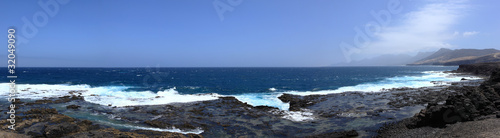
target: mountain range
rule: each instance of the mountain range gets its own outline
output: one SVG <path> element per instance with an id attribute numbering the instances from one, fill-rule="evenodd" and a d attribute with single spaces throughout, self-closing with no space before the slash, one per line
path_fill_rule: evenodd
<path id="1" fill-rule="evenodd" d="M 409 65 L 436 65 L 455 66 L 465 64 L 481 63 L 490 62 L 500 62 L 500 50 L 492 49 L 458 49 L 454 50 L 445 48 L 442 48 L 435 52 L 420 52 L 416 55 L 412 56 L 404 54 L 394 55 L 383 55 L 376 57 L 357 61 L 353 61 L 349 63 L 334 64 L 334 66 L 386 66 Z"/>
<path id="2" fill-rule="evenodd" d="M 495 62 L 500 61 L 500 51 L 495 49 L 458 49 L 454 50 L 442 48 L 433 54 L 427 57 L 417 61 L 413 63 L 407 64 L 410 65 L 448 65 L 453 66 L 451 65 L 471 64 L 476 63 Z"/>

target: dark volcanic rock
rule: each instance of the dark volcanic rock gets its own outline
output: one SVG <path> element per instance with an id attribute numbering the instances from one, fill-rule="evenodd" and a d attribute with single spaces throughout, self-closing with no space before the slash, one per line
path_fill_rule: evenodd
<path id="1" fill-rule="evenodd" d="M 498 70 L 492 71 L 492 72 L 488 81 L 487 82 L 491 84 L 499 83 L 500 81 L 500 68 L 496 69 Z"/>
<path id="2" fill-rule="evenodd" d="M 279 99 L 283 102 L 288 102 L 295 101 L 295 100 L 297 96 L 295 95 L 288 94 L 284 94 L 278 97 L 278 99 Z"/>
<path id="3" fill-rule="evenodd" d="M 77 109 L 81 107 L 77 105 L 76 105 L 69 105 L 65 107 L 68 109 Z"/>
<path id="4" fill-rule="evenodd" d="M 459 103 L 443 105 L 429 104 L 426 109 L 423 110 L 415 116 L 416 120 L 415 123 L 408 125 L 409 128 L 416 128 L 425 126 L 440 127 L 445 127 L 446 124 L 449 124 L 464 121 L 470 121 L 474 117 L 478 116 L 478 112 L 468 98 L 463 100 L 465 101 Z"/>
<path id="5" fill-rule="evenodd" d="M 164 132 L 151 131 L 145 130 L 138 130 L 131 132 L 125 132 L 112 128 L 105 128 L 107 129 L 103 129 L 88 131 L 82 132 L 71 134 L 73 135 L 63 136 L 66 138 L 79 138 L 84 137 L 82 138 L 93 137 L 97 137 L 102 138 L 106 137 L 125 138 L 138 138 L 149 137 L 153 137 L 164 138 L 162 137 L 169 138 L 185 138 L 189 137 L 194 138 L 202 138 L 202 136 L 200 135 L 193 134 L 189 134 L 186 136 L 182 134 L 178 133 Z"/>
<path id="6" fill-rule="evenodd" d="M 57 110 L 55 109 L 38 108 L 32 109 L 24 113 L 27 114 L 43 114 L 41 115 L 46 114 L 58 114 Z"/>
<path id="7" fill-rule="evenodd" d="M 23 129 L 24 133 L 24 134 L 29 135 L 33 137 L 43 137 L 44 135 L 44 130 L 46 126 L 49 123 L 47 122 L 40 122 L 42 123 L 37 123 L 33 125 Z"/>
<path id="8" fill-rule="evenodd" d="M 69 102 L 75 100 L 84 100 L 84 99 L 83 97 L 79 95 L 80 96 L 71 95 L 73 96 L 67 96 L 59 97 L 59 99 L 55 100 L 54 103 L 64 103 Z"/>
<path id="9" fill-rule="evenodd" d="M 491 100 L 497 100 L 498 97 L 488 97 L 485 95 L 492 95 L 493 92 L 480 89 L 477 89 L 473 87 L 463 87 L 461 93 L 449 97 L 444 105 L 433 104 L 429 104 L 426 109 L 422 110 L 419 114 L 416 115 L 417 120 L 415 124 L 408 126 L 412 128 L 417 127 L 429 126 L 436 127 L 443 127 L 447 124 L 466 121 L 471 121 L 480 116 L 492 114 L 498 110 L 495 106 Z"/>
<path id="10" fill-rule="evenodd" d="M 44 131 L 45 131 L 45 136 L 50 137 L 60 137 L 65 135 L 66 134 L 74 133 L 79 131 L 79 127 L 75 123 L 65 122 L 64 123 L 52 125 L 47 126 Z"/>
<path id="11" fill-rule="evenodd" d="M 318 135 L 308 136 L 305 138 L 346 138 L 355 137 L 359 135 L 357 131 L 353 130 L 349 131 L 346 131 L 336 132 L 320 134 Z"/>
<path id="12" fill-rule="evenodd" d="M 418 128 L 419 130 L 423 130 L 425 126 L 438 127 L 447 127 L 447 124 L 451 124 L 459 122 L 480 120 L 486 116 L 496 114 L 496 116 L 500 118 L 500 63 L 482 63 L 484 64 L 461 65 L 457 72 L 464 72 L 478 74 L 491 73 L 490 78 L 479 86 L 475 87 L 466 86 L 458 87 L 456 94 L 448 97 L 445 104 L 429 103 L 427 107 L 417 114 L 412 118 L 406 119 L 397 123 L 384 126 L 379 131 L 380 137 L 389 136 L 393 134 L 405 134 L 405 130 Z"/>
<path id="13" fill-rule="evenodd" d="M 491 72 L 490 79 L 484 82 L 478 87 L 462 87 L 457 95 L 451 96 L 447 99 L 445 105 L 429 104 L 426 109 L 421 111 L 420 113 L 416 115 L 417 120 L 415 127 L 430 126 L 439 127 L 443 127 L 447 124 L 463 121 L 469 121 L 474 120 L 478 117 L 493 114 L 499 110 L 500 98 L 499 92 L 500 74 L 500 63 L 492 64 L 494 63 L 484 63 L 482 64 L 476 64 L 460 66 L 459 71 L 474 72 L 474 73 L 483 72 Z"/>
<path id="14" fill-rule="evenodd" d="M 470 73 L 478 75 L 486 75 L 484 76 L 491 75 L 492 73 L 492 72 L 500 68 L 500 62 L 494 62 L 492 63 L 487 63 L 471 64 L 459 65 L 459 67 L 457 70 L 457 72 L 464 73 Z"/>
<path id="15" fill-rule="evenodd" d="M 288 94 L 284 94 L 277 98 L 279 99 L 283 102 L 287 103 L 288 102 L 290 104 L 289 111 L 300 111 L 301 108 L 304 108 L 313 105 L 318 102 L 320 101 L 321 96 L 319 95 L 315 95 L 301 96 Z"/>
<path id="16" fill-rule="evenodd" d="M 267 111 L 272 110 L 279 110 L 279 108 L 267 106 L 257 106 L 254 108 Z"/>
<path id="17" fill-rule="evenodd" d="M 43 99 L 45 100 L 37 100 L 34 102 L 27 103 L 24 105 L 35 105 L 42 104 L 53 103 L 53 101 L 51 100 L 47 100 Z"/>
<path id="18" fill-rule="evenodd" d="M 181 138 L 190 137 L 202 137 L 201 135 L 191 134 L 186 134 L 167 132 L 149 131 L 147 130 L 123 131 L 111 128 L 106 128 L 91 122 L 93 121 L 76 119 L 59 113 L 56 109 L 50 108 L 44 108 L 49 104 L 65 103 L 83 100 L 83 97 L 79 96 L 63 96 L 65 97 L 49 98 L 42 100 L 38 100 L 34 102 L 24 103 L 17 103 L 25 109 L 30 109 L 28 110 L 23 110 L 19 109 L 19 114 L 16 114 L 16 131 L 7 130 L 4 126 L 4 130 L 0 130 L 0 137 L 68 137 L 72 138 L 77 137 L 177 137 Z M 77 109 L 81 107 L 78 105 L 69 105 L 66 109 Z M 183 124 L 178 127 L 187 128 L 195 128 L 189 124 Z M 5 126 L 9 123 L 6 119 L 0 121 L 0 125 Z"/>
<path id="19" fill-rule="evenodd" d="M 68 137 L 72 138 L 77 137 L 177 137 L 181 138 L 190 137 L 202 137 L 201 135 L 191 134 L 184 135 L 184 134 L 168 132 L 162 132 L 143 130 L 138 130 L 130 132 L 126 132 L 111 128 L 103 128 L 98 125 L 93 124 L 90 120 L 78 120 L 65 115 L 60 114 L 59 115 L 55 109 L 32 109 L 29 111 L 25 112 L 26 116 L 31 116 L 29 117 L 21 117 L 26 119 L 19 122 L 15 125 L 18 125 L 17 129 L 19 133 L 28 135 L 32 137 Z M 31 118 L 35 116 L 38 118 Z"/>
<path id="20" fill-rule="evenodd" d="M 172 125 L 170 124 L 165 122 L 154 120 L 148 120 L 144 122 L 144 123 L 154 127 L 161 128 L 169 127 Z"/>

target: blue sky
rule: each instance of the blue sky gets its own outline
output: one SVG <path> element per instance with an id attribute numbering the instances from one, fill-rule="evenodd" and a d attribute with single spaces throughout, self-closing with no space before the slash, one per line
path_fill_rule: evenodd
<path id="1" fill-rule="evenodd" d="M 446 1 L 432 0 L 417 1 L 413 0 L 353 0 L 349 1 L 333 0 L 275 0 L 271 1 L 261 0 L 208 0 L 204 1 L 194 0 L 123 0 L 119 1 L 103 0 L 66 0 L 14 1 L 0 1 L 0 26 L 5 32 L 1 40 L 7 42 L 7 29 L 14 26 L 17 30 L 18 42 L 17 52 L 18 66 L 31 67 L 139 67 L 153 66 L 174 67 L 309 67 L 328 66 L 333 64 L 372 57 L 383 54 L 414 54 L 420 51 L 433 51 L 443 47 L 455 49 L 462 48 L 500 48 L 498 37 L 500 33 L 500 19 L 497 15 L 500 11 L 500 1 L 490 0 L 467 1 L 463 0 Z M 58 9 L 51 5 L 48 12 L 37 2 L 57 4 Z M 214 2 L 220 8 L 227 11 L 218 14 Z M 360 30 L 369 41 L 364 41 L 356 28 Z M 38 32 L 27 29 L 27 24 L 31 24 Z M 390 19 L 383 15 L 379 13 L 389 13 Z M 342 43 L 348 44 L 342 48 Z M 7 56 L 5 51 L 1 56 Z M 370 26 L 367 32 L 366 26 Z"/>

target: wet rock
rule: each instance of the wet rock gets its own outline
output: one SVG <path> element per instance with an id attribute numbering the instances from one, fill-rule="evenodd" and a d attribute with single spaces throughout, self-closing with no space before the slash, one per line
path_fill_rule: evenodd
<path id="1" fill-rule="evenodd" d="M 336 132 L 326 133 L 310 136 L 305 137 L 307 138 L 344 138 L 357 137 L 359 135 L 357 131 L 353 130 L 349 130 L 351 131 L 344 131 Z"/>
<path id="2" fill-rule="evenodd" d="M 83 132 L 77 133 L 66 137 L 73 138 L 89 138 L 93 137 L 104 138 L 110 138 L 115 137 L 115 135 L 111 133 L 104 131 L 98 130 L 94 130 L 96 131 Z M 121 137 L 125 137 L 127 136 L 121 135 L 119 136 Z"/>
<path id="3" fill-rule="evenodd" d="M 219 97 L 219 99 L 226 100 L 238 100 L 234 97 L 230 96 L 226 97 Z"/>
<path id="4" fill-rule="evenodd" d="M 60 137 L 65 135 L 66 134 L 74 133 L 79 131 L 79 126 L 73 123 L 66 122 L 64 123 L 52 125 L 47 126 L 44 131 L 45 131 L 45 136 L 48 137 Z"/>
<path id="5" fill-rule="evenodd" d="M 254 108 L 261 110 L 267 111 L 274 110 L 279 110 L 279 108 L 267 106 L 257 106 Z"/>
<path id="6" fill-rule="evenodd" d="M 251 131 L 248 130 L 248 128 L 237 125 L 236 125 L 229 127 L 225 127 L 224 130 L 229 134 L 234 136 L 235 137 L 244 137 L 250 135 L 255 135 L 255 133 Z"/>
<path id="7" fill-rule="evenodd" d="M 318 102 L 320 102 L 319 98 L 322 96 L 316 95 L 301 96 L 288 94 L 284 94 L 277 98 L 279 99 L 283 102 L 288 103 L 290 104 L 289 111 L 300 111 L 302 107 L 303 108 L 316 104 Z"/>
<path id="8" fill-rule="evenodd" d="M 81 132 L 75 133 L 64 137 L 72 138 L 89 137 L 107 137 L 128 138 L 136 138 L 149 137 L 166 137 L 171 138 L 169 137 L 181 138 L 185 138 L 189 137 L 192 138 L 203 138 L 203 136 L 195 134 L 187 134 L 187 136 L 184 135 L 179 133 L 165 132 L 161 132 L 145 130 L 138 130 L 130 132 L 125 132 L 112 128 L 108 128 L 104 129 L 95 130 L 91 131 Z"/>
<path id="9" fill-rule="evenodd" d="M 5 126 L 0 132 L 0 137 L 177 137 L 181 138 L 188 137 L 202 137 L 201 135 L 191 134 L 186 134 L 186 135 L 179 133 L 163 132 L 140 130 L 126 132 L 110 128 L 104 128 L 88 120 L 80 120 L 59 113 L 56 109 L 43 107 L 52 107 L 53 104 L 72 102 L 80 103 L 83 98 L 84 97 L 71 95 L 72 96 L 65 96 L 54 98 L 46 98 L 32 102 L 23 103 L 17 98 L 15 104 L 20 105 L 16 107 L 17 111 L 16 118 L 16 131 L 7 131 L 7 125 L 1 125 Z M 177 127 L 182 129 L 189 128 L 198 128 L 185 120 L 184 125 L 183 123 L 173 124 Z M 73 104 L 65 107 L 68 109 L 78 109 L 82 106 Z M 5 120 L 0 120 L 0 124 L 5 124 L 9 123 Z M 163 124 L 164 126 L 172 127 L 173 125 Z M 136 110 L 141 110 L 141 108 L 132 108 Z M 71 94 L 77 93 L 77 91 L 72 91 Z M 117 112 L 109 112 L 109 114 L 113 114 Z M 233 103 L 238 100 L 233 99 Z M 158 126 L 162 125 L 162 124 L 156 124 Z"/>
<path id="10" fill-rule="evenodd" d="M 64 115 L 58 113 L 56 109 L 38 108 L 34 108 L 30 110 L 23 112 L 23 115 L 18 116 L 23 120 L 16 120 L 17 131 L 18 135 L 7 135 L 0 129 L 0 137 L 71 137 L 177 137 L 181 138 L 190 137 L 202 137 L 201 135 L 191 134 L 184 135 L 180 133 L 164 132 L 151 131 L 143 130 L 139 130 L 128 132 L 118 130 L 111 128 L 103 128 L 98 125 L 95 125 L 92 121 L 86 120 L 80 120 Z M 193 128 L 193 126 L 189 126 L 189 123 L 183 125 L 179 125 L 179 128 Z"/>
<path id="11" fill-rule="evenodd" d="M 65 107 L 68 109 L 78 109 L 81 107 L 77 105 L 69 105 Z"/>
<path id="12" fill-rule="evenodd" d="M 338 114 L 339 113 L 333 112 L 321 112 L 320 111 L 319 116 L 326 118 L 336 117 Z"/>
<path id="13" fill-rule="evenodd" d="M 25 103 L 21 101 L 21 100 L 17 98 L 12 102 L 12 104 L 16 104 L 16 105 Z"/>
<path id="14" fill-rule="evenodd" d="M 224 106 L 228 105 L 232 107 L 254 107 L 246 103 L 244 103 L 240 101 L 234 97 L 230 96 L 227 97 L 219 97 L 220 102 L 218 102 L 219 106 Z M 202 102 L 205 103 L 209 103 L 212 101 L 204 101 L 206 102 Z"/>
<path id="15" fill-rule="evenodd" d="M 159 128 L 163 128 L 170 127 L 171 125 L 171 124 L 164 122 L 156 120 L 147 120 L 149 121 L 145 121 L 144 123 L 151 126 Z"/>
<path id="16" fill-rule="evenodd" d="M 29 135 L 33 137 L 42 137 L 44 136 L 44 132 L 43 130 L 47 127 L 45 126 L 49 123 L 47 122 L 40 122 L 42 123 L 37 123 L 28 127 L 23 129 L 24 134 Z"/>
<path id="17" fill-rule="evenodd" d="M 26 105 L 35 105 L 44 104 L 53 103 L 53 101 L 51 100 L 37 100 L 34 102 L 26 103 Z"/>
<path id="18" fill-rule="evenodd" d="M 277 98 L 281 100 L 281 101 L 286 103 L 296 99 L 296 96 L 289 94 L 283 94 Z"/>
<path id="19" fill-rule="evenodd" d="M 150 110 L 152 111 L 148 111 L 146 112 L 154 115 L 158 115 L 162 114 L 157 111 L 159 110 Z"/>
<path id="20" fill-rule="evenodd" d="M 188 122 L 184 122 L 183 124 L 179 125 L 176 126 L 179 128 L 187 129 L 190 130 L 198 128 L 197 127 Z"/>
<path id="21" fill-rule="evenodd" d="M 365 113 L 369 116 L 380 116 L 380 114 L 375 112 L 376 111 L 368 111 Z"/>
<path id="22" fill-rule="evenodd" d="M 67 96 L 59 97 L 56 101 L 55 99 L 53 103 L 65 103 L 76 100 L 83 100 L 85 99 L 81 96 L 79 95 L 77 96 L 73 95 L 71 96 Z"/>
<path id="23" fill-rule="evenodd" d="M 56 109 L 40 108 L 36 108 L 35 109 L 31 109 L 28 111 L 24 113 L 26 114 L 58 114 L 57 110 Z"/>

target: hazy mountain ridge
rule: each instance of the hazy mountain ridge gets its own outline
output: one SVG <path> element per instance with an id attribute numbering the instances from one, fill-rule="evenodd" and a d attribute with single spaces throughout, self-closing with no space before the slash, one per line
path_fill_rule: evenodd
<path id="1" fill-rule="evenodd" d="M 492 62 L 496 62 L 500 61 L 500 51 L 495 49 L 458 49 L 454 50 L 442 48 L 433 54 L 427 57 L 417 61 L 410 64 L 408 65 L 453 65 L 470 64 L 477 63 Z"/>
<path id="2" fill-rule="evenodd" d="M 333 65 L 335 66 L 397 66 L 404 65 L 415 62 L 419 60 L 429 56 L 433 54 L 435 52 L 419 52 L 417 55 L 413 56 L 405 54 L 391 55 L 392 54 L 382 55 L 377 57 L 355 61 L 349 62 L 351 63 L 343 63 Z"/>
<path id="3" fill-rule="evenodd" d="M 500 53 L 496 53 L 492 54 L 478 57 L 474 57 L 461 59 L 457 59 L 451 60 L 447 62 L 443 63 L 443 65 L 457 65 L 468 64 L 481 63 L 498 62 L 500 61 Z"/>
<path id="4" fill-rule="evenodd" d="M 465 64 L 483 63 L 490 62 L 500 62 L 500 50 L 494 49 L 457 49 L 453 50 L 445 48 L 442 48 L 435 52 L 419 52 L 416 56 L 411 56 L 406 54 L 402 54 L 394 55 L 390 54 L 382 55 L 377 57 L 355 61 L 348 63 L 342 63 L 334 64 L 334 66 L 388 66 L 411 65 L 440 65 L 453 66 Z"/>

